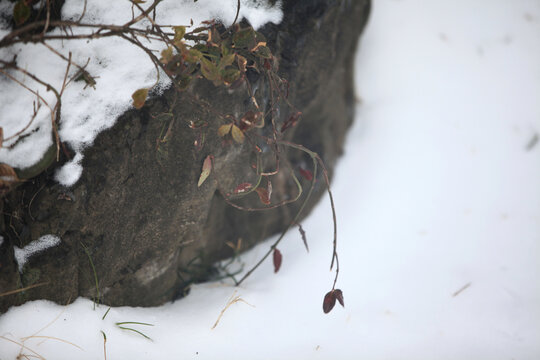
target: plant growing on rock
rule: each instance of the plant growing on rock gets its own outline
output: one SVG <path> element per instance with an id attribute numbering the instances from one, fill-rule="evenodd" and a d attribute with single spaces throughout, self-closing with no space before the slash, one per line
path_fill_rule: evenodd
<path id="1" fill-rule="evenodd" d="M 198 183 L 199 187 L 211 180 L 216 182 L 218 190 L 226 202 L 237 209 L 248 211 L 263 211 L 299 201 L 304 193 L 301 205 L 285 230 L 256 265 L 235 283 L 239 285 L 272 254 L 275 272 L 279 271 L 283 257 L 277 247 L 288 230 L 297 224 L 307 249 L 305 233 L 298 221 L 318 181 L 323 180 L 330 198 L 334 227 L 333 247 L 331 269 L 335 268 L 335 278 L 331 290 L 325 297 L 324 312 L 330 311 L 332 306 L 326 305 L 337 299 L 343 306 L 343 297 L 341 291 L 335 288 L 339 272 L 339 261 L 337 251 L 337 228 L 334 201 L 329 185 L 328 173 L 319 155 L 303 146 L 287 140 L 287 132 L 299 123 L 302 115 L 288 100 L 289 83 L 278 75 L 279 64 L 271 51 L 263 34 L 244 24 L 237 24 L 235 19 L 232 26 L 227 28 L 214 21 L 203 22 L 199 27 L 187 26 L 159 25 L 154 19 L 156 8 L 160 1 L 156 0 L 144 9 L 140 1 L 132 0 L 133 19 L 122 25 L 88 24 L 83 22 L 83 16 L 77 21 L 51 20 L 50 15 L 50 1 L 43 2 L 47 16 L 43 20 L 30 21 L 26 11 L 29 3 L 20 0 L 14 11 L 14 20 L 18 27 L 0 41 L 0 48 L 26 42 L 42 44 L 67 63 L 62 87 L 57 89 L 33 73 L 31 69 L 26 69 L 18 65 L 16 57 L 9 61 L 1 61 L 0 73 L 17 82 L 11 72 L 19 72 L 52 90 L 55 94 L 57 101 L 55 105 L 49 104 L 35 91 L 37 107 L 43 104 L 49 107 L 58 160 L 62 149 L 67 153 L 59 136 L 56 125 L 59 121 L 62 94 L 66 85 L 73 81 L 84 81 L 89 86 L 95 85 L 96 79 L 87 70 L 86 65 L 79 65 L 72 61 L 71 53 L 67 57 L 47 43 L 51 40 L 75 40 L 117 37 L 129 42 L 143 50 L 156 68 L 156 86 L 164 73 L 170 79 L 173 87 L 182 94 L 181 98 L 196 104 L 215 115 L 218 136 L 226 146 L 235 146 L 252 153 L 254 161 L 250 165 L 255 180 L 240 180 L 234 188 L 221 184 L 219 173 L 216 169 L 217 156 L 209 154 L 205 157 Z M 208 81 L 217 87 L 246 92 L 248 100 L 241 114 L 228 114 L 195 96 L 190 90 L 196 81 Z M 272 182 L 278 177 L 289 177 L 297 191 L 289 197 L 283 196 L 279 199 L 273 192 Z M 294 169 L 286 159 L 286 151 L 299 151 L 312 161 L 311 169 Z M 143 108 L 153 87 L 142 87 L 132 93 L 133 106 L 137 109 Z M 157 151 L 163 151 L 162 146 L 170 137 L 174 122 L 172 118 L 157 141 Z M 160 45 L 163 50 L 158 54 L 146 45 L 147 39 Z M 67 30 L 76 27 L 88 29 L 88 34 L 74 35 Z M 51 26 L 66 30 L 61 35 L 50 35 L 47 31 Z M 204 150 L 204 135 L 195 142 L 198 151 Z M 189 126 L 195 131 L 201 131 L 207 124 L 194 123 Z M 310 184 L 306 194 L 297 173 Z M 260 206 L 246 205 L 253 197 L 258 197 Z M 149 24 L 145 29 L 139 26 L 143 20 Z M 282 115 L 285 108 L 289 115 Z"/>

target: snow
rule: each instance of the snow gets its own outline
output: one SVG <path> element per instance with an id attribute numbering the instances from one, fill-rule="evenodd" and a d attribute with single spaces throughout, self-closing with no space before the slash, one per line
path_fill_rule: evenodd
<path id="1" fill-rule="evenodd" d="M 0 318 L 0 359 L 14 359 L 22 348 L 6 339 L 22 343 L 24 336 L 50 336 L 74 343 L 84 350 L 54 339 L 27 337 L 23 345 L 48 359 L 104 359 L 102 330 L 106 335 L 107 359 L 216 359 L 227 358 L 248 359 L 539 359 L 540 351 L 540 284 L 537 280 L 540 264 L 540 146 L 528 146 L 540 129 L 540 3 L 534 1 L 478 0 L 474 2 L 459 1 L 379 0 L 374 2 L 373 12 L 356 61 L 356 84 L 361 103 L 333 184 L 338 213 L 341 274 L 337 286 L 343 290 L 346 308 L 337 307 L 329 314 L 322 314 L 322 300 L 334 277 L 328 270 L 331 254 L 332 225 L 328 199 L 323 200 L 303 224 L 311 248 L 308 255 L 297 232 L 292 230 L 279 246 L 284 258 L 280 272 L 274 275 L 271 262 L 265 263 L 238 289 L 227 283 L 208 283 L 195 286 L 187 298 L 155 308 L 113 307 L 103 321 L 107 306 L 93 308 L 92 302 L 82 298 L 67 307 L 37 300 L 12 309 Z M 242 256 L 247 269 L 268 249 L 269 241 Z M 153 342 L 114 324 L 125 321 L 146 322 L 155 326 L 131 325 L 149 336 Z M 227 309 L 214 330 L 210 330 L 231 296 L 239 296 L 254 307 L 238 301 Z"/>
<path id="2" fill-rule="evenodd" d="M 91 145 L 98 134 L 114 125 L 118 117 L 131 107 L 131 93 L 140 88 L 150 88 L 155 84 L 157 75 L 154 65 L 144 52 L 127 41 L 114 37 L 95 40 L 50 41 L 49 45 L 58 50 L 66 59 L 72 52 L 72 61 L 82 67 L 88 62 L 86 70 L 96 81 L 95 88 L 82 81 L 70 82 L 62 97 L 59 131 L 60 139 L 70 145 L 75 152 L 75 158 L 58 171 L 55 180 L 66 186 L 74 185 L 82 173 L 83 150 Z M 13 135 L 24 129 L 32 117 L 33 103 L 37 101 L 37 97 L 12 80 L 0 75 L 0 125 L 4 131 L 4 138 L 10 138 L 0 150 L 0 162 L 19 168 L 27 168 L 39 162 L 45 153 L 53 144 L 51 113 L 57 102 L 53 92 L 22 74 L 13 72 L 12 75 L 29 87 L 38 91 L 42 104 L 30 126 L 20 135 L 29 135 L 10 149 L 17 140 Z M 196 27 L 201 21 L 217 18 L 227 25 L 232 23 L 236 14 L 237 0 L 192 1 L 164 0 L 157 8 L 156 23 L 162 24 L 189 25 L 192 19 Z M 11 61 L 16 54 L 18 66 L 31 72 L 60 91 L 64 79 L 67 63 L 41 44 L 21 44 L 4 50 L 0 55 L 1 60 Z M 107 0 L 88 0 L 84 22 L 95 24 L 123 24 L 131 20 L 131 1 L 125 0 L 112 2 Z M 240 18 L 245 17 L 256 28 L 268 22 L 280 23 L 282 15 L 279 2 L 273 7 L 259 5 L 247 0 L 241 4 Z M 84 1 L 67 0 L 62 10 L 63 20 L 78 20 L 83 10 Z M 170 84 L 168 78 L 161 73 L 159 86 L 152 90 L 157 95 Z M 147 47 L 161 51 L 164 45 L 148 42 Z M 0 13 L 11 12 L 12 6 L 0 5 Z M 73 28 L 73 34 L 85 34 L 88 30 Z M 79 70 L 73 65 L 69 75 L 74 76 Z M 0 25 L 5 30 L 6 24 L 0 20 Z M 147 22 L 141 22 L 140 27 L 148 26 Z M 60 34 L 59 28 L 50 34 Z"/>
<path id="3" fill-rule="evenodd" d="M 14 245 L 14 256 L 18 266 L 19 273 L 23 273 L 23 268 L 26 263 L 30 257 L 36 254 L 44 251 L 49 248 L 56 246 L 60 243 L 61 239 L 57 236 L 51 234 L 42 236 L 37 240 L 32 241 L 23 248 L 22 249 Z"/>

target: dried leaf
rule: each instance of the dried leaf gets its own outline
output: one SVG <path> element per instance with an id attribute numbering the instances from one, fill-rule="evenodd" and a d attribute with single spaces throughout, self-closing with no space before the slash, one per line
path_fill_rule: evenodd
<path id="1" fill-rule="evenodd" d="M 309 252 L 309 249 L 307 241 L 306 234 L 304 230 L 301 225 L 301 224 L 298 223 L 299 231 L 301 235 L 302 240 L 306 248 L 307 252 Z"/>
<path id="2" fill-rule="evenodd" d="M 299 117 L 303 114 L 302 113 L 298 111 L 298 112 L 291 114 L 289 118 L 283 124 L 281 128 L 281 132 L 283 133 L 286 130 L 291 127 L 294 127 L 298 121 Z"/>
<path id="3" fill-rule="evenodd" d="M 239 143 L 243 143 L 245 137 L 243 133 L 238 126 L 237 126 L 233 124 L 231 134 L 232 132 L 232 136 L 235 142 Z"/>
<path id="4" fill-rule="evenodd" d="M 212 167 L 213 156 L 212 155 L 208 155 L 205 159 L 203 164 L 202 171 L 199 178 L 198 183 L 198 187 L 200 187 L 208 177 L 210 175 Z"/>
<path id="5" fill-rule="evenodd" d="M 233 125 L 232 123 L 228 124 L 222 125 L 218 128 L 218 134 L 221 138 L 222 137 L 226 135 L 230 132 Z"/>
<path id="6" fill-rule="evenodd" d="M 3 133 L 3 129 L 4 128 L 0 127 L 0 149 L 3 145 L 3 142 L 4 138 Z"/>
<path id="7" fill-rule="evenodd" d="M 300 168 L 299 167 L 299 171 L 302 176 L 308 181 L 312 181 L 313 179 L 313 175 L 311 171 L 306 169 Z"/>
<path id="8" fill-rule="evenodd" d="M 281 266 L 282 262 L 282 255 L 280 251 L 276 248 L 275 248 L 273 253 L 273 257 L 274 271 L 276 273 L 278 272 Z"/>
<path id="9" fill-rule="evenodd" d="M 147 97 L 149 89 L 146 88 L 142 88 L 137 90 L 132 94 L 133 104 L 133 105 L 136 109 L 140 109 L 143 107 Z"/>
<path id="10" fill-rule="evenodd" d="M 250 183 L 243 183 L 241 184 L 240 184 L 235 188 L 234 193 L 235 194 L 243 193 L 252 188 L 252 184 Z"/>
<path id="11" fill-rule="evenodd" d="M 343 308 L 344 306 L 344 300 L 342 291 L 339 289 L 335 289 L 334 291 L 336 298 L 341 305 Z"/>
<path id="12" fill-rule="evenodd" d="M 260 187 L 255 190 L 259 196 L 260 200 L 263 204 L 268 205 L 270 204 L 270 200 L 269 193 L 267 190 L 268 189 L 260 188 Z"/>
<path id="13" fill-rule="evenodd" d="M 245 73 L 247 68 L 247 59 L 244 57 L 240 55 L 236 54 L 237 59 L 237 63 L 239 70 L 243 73 Z"/>
<path id="14" fill-rule="evenodd" d="M 13 18 L 17 26 L 19 26 L 26 22 L 29 18 L 31 14 L 31 10 L 30 8 L 25 1 L 21 0 L 19 0 L 15 5 L 13 11 Z"/>
<path id="15" fill-rule="evenodd" d="M 0 196 L 2 196 L 11 190 L 11 188 L 20 180 L 12 167 L 6 164 L 0 164 Z"/>
<path id="16" fill-rule="evenodd" d="M 336 301 L 336 294 L 334 290 L 332 290 L 325 295 L 323 302 L 323 309 L 324 313 L 328 313 L 334 308 Z"/>

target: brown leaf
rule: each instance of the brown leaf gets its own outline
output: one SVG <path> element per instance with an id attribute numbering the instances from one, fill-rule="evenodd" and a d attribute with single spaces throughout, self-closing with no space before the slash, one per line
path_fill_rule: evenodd
<path id="1" fill-rule="evenodd" d="M 237 126 L 233 124 L 232 127 L 232 136 L 235 142 L 239 143 L 243 143 L 245 137 L 243 133 L 238 126 Z"/>
<path id="2" fill-rule="evenodd" d="M 298 112 L 291 114 L 291 115 L 283 124 L 281 128 L 281 132 L 283 133 L 286 130 L 291 127 L 294 127 L 298 121 L 299 117 L 303 114 L 302 113 L 298 111 Z"/>
<path id="3" fill-rule="evenodd" d="M 299 231 L 301 235 L 301 237 L 306 248 L 307 252 L 309 252 L 309 249 L 307 241 L 306 234 L 304 230 L 301 225 L 301 224 L 298 223 Z"/>
<path id="4" fill-rule="evenodd" d="M 282 255 L 280 251 L 276 248 L 275 248 L 273 253 L 273 257 L 274 271 L 276 273 L 278 272 L 281 266 L 282 262 Z"/>
<path id="5" fill-rule="evenodd" d="M 11 190 L 14 185 L 20 180 L 12 167 L 6 164 L 0 164 L 0 196 L 2 196 Z"/>
<path id="6" fill-rule="evenodd" d="M 247 68 L 247 59 L 244 57 L 240 55 L 236 54 L 237 59 L 237 63 L 239 70 L 243 73 L 245 73 Z"/>
<path id="7" fill-rule="evenodd" d="M 334 308 L 336 301 L 336 296 L 335 291 L 332 290 L 325 295 L 323 302 L 323 309 L 324 313 L 328 313 Z"/>
<path id="8" fill-rule="evenodd" d="M 208 177 L 210 174 L 212 167 L 213 156 L 212 155 L 208 155 L 205 159 L 203 164 L 202 171 L 200 175 L 198 183 L 198 187 L 200 187 Z"/>
<path id="9" fill-rule="evenodd" d="M 235 188 L 234 193 L 235 194 L 243 193 L 252 188 L 252 184 L 250 183 L 243 183 L 241 184 L 240 184 Z"/>
<path id="10" fill-rule="evenodd" d="M 311 171 L 306 169 L 300 168 L 299 171 L 302 176 L 308 181 L 312 181 L 313 177 L 313 175 Z"/>
<path id="11" fill-rule="evenodd" d="M 0 127 L 0 149 L 3 145 L 3 139 L 4 141 L 3 133 L 3 129 L 4 128 Z"/>
<path id="12" fill-rule="evenodd" d="M 137 90 L 132 94 L 133 104 L 133 105 L 136 109 L 140 109 L 143 107 L 147 97 L 149 89 L 146 88 L 142 88 Z"/>
<path id="13" fill-rule="evenodd" d="M 261 188 L 260 187 L 255 190 L 259 196 L 260 200 L 263 204 L 268 205 L 270 204 L 270 200 L 269 191 L 268 193 L 267 189 Z"/>
<path id="14" fill-rule="evenodd" d="M 342 307 L 344 307 L 344 300 L 342 291 L 339 289 L 335 289 L 334 292 L 337 300 L 338 300 Z"/>
<path id="15" fill-rule="evenodd" d="M 233 124 L 232 123 L 230 124 L 221 125 L 218 129 L 218 134 L 221 138 L 222 137 L 228 134 L 231 130 Z"/>

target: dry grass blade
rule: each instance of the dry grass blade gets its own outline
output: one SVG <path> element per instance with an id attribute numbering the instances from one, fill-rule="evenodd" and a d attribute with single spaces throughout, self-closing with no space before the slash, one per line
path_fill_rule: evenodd
<path id="1" fill-rule="evenodd" d="M 0 297 L 7 296 L 19 293 L 30 289 L 49 284 L 49 282 L 43 282 L 45 283 L 40 283 L 31 285 L 23 288 L 13 290 L 5 292 L 0 294 Z"/>
<path id="2" fill-rule="evenodd" d="M 216 321 L 212 327 L 211 330 L 215 329 L 216 328 L 227 309 L 232 305 L 239 302 L 242 302 L 252 307 L 256 307 L 255 306 L 247 302 L 239 296 L 235 296 L 236 292 L 236 290 L 235 290 L 225 307 L 222 309 Z"/>
<path id="3" fill-rule="evenodd" d="M 41 335 L 43 336 L 33 335 L 28 337 L 23 338 L 24 342 L 25 341 L 32 338 L 42 339 L 49 340 L 54 340 L 68 344 L 73 346 L 81 350 L 85 350 L 84 349 L 77 345 L 71 342 L 60 338 L 49 336 Z"/>
<path id="4" fill-rule="evenodd" d="M 21 353 L 23 348 L 31 352 L 40 359 L 45 360 L 45 358 L 41 355 L 33 350 L 29 348 L 22 343 L 20 343 L 14 340 L 8 338 L 4 336 L 0 336 L 0 339 L 3 339 L 7 341 L 15 344 L 21 347 Z M 20 353 L 18 357 L 20 357 L 25 356 Z"/>

